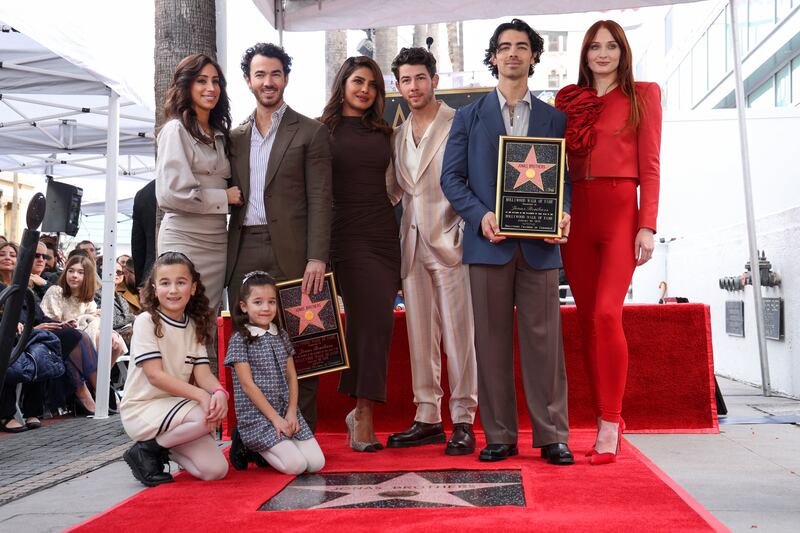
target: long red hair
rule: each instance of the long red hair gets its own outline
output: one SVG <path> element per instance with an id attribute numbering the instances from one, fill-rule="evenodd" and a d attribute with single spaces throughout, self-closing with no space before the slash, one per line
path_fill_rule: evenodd
<path id="1" fill-rule="evenodd" d="M 621 90 L 630 99 L 630 114 L 626 126 L 637 129 L 642 119 L 644 107 L 636 91 L 633 73 L 633 65 L 631 49 L 623 28 L 616 22 L 612 20 L 600 20 L 593 24 L 587 31 L 584 37 L 581 49 L 579 75 L 577 85 L 581 87 L 594 87 L 593 73 L 589 68 L 587 58 L 589 49 L 599 30 L 603 28 L 609 31 L 620 48 L 620 57 L 617 72 L 617 82 Z"/>

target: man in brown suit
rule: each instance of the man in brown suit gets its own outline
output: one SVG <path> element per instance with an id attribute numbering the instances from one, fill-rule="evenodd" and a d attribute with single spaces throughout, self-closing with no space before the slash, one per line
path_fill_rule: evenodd
<path id="1" fill-rule="evenodd" d="M 477 374 L 474 340 L 474 329 L 468 267 L 462 264 L 463 222 L 442 193 L 440 179 L 443 156 L 455 110 L 435 99 L 434 90 L 438 82 L 435 57 L 423 48 L 403 48 L 391 66 L 400 91 L 413 113 L 394 133 L 395 197 L 402 195 L 403 213 L 400 230 L 402 259 L 401 266 L 411 362 L 414 399 L 417 409 L 413 424 L 404 432 L 390 435 L 387 447 L 406 447 L 445 442 L 445 436 L 441 415 L 441 362 L 440 343 L 444 343 L 450 389 L 449 407 L 453 430 L 444 452 L 449 456 L 474 453 L 475 440 L 472 428 L 477 406 Z"/>
<path id="2" fill-rule="evenodd" d="M 291 66 L 291 59 L 280 46 L 260 42 L 245 52 L 241 65 L 245 80 L 255 96 L 257 107 L 247 121 L 231 131 L 232 151 L 231 162 L 233 186 L 240 186 L 244 205 L 232 207 L 229 225 L 228 258 L 226 277 L 231 308 L 237 305 L 242 281 L 245 274 L 254 270 L 266 271 L 279 281 L 303 277 L 302 290 L 307 293 L 321 290 L 328 257 L 332 211 L 331 159 L 327 128 L 319 122 L 299 114 L 286 105 L 283 96 Z M 300 379 L 298 406 L 313 431 L 316 424 L 316 392 L 319 378 Z"/>

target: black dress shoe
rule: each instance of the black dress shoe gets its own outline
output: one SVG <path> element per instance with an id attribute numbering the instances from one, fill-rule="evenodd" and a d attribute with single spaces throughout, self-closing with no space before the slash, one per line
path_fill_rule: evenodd
<path id="1" fill-rule="evenodd" d="M 518 455 L 518 448 L 516 444 L 489 444 L 479 453 L 479 460 L 486 462 L 500 461 L 508 458 L 509 457 Z"/>
<path id="2" fill-rule="evenodd" d="M 153 439 L 147 441 L 137 442 L 123 454 L 123 458 L 130 468 L 135 478 L 146 486 L 151 487 L 175 481 L 170 474 L 163 471 L 165 462 L 168 462 L 168 450 L 162 447 Z"/>
<path id="3" fill-rule="evenodd" d="M 248 466 L 250 452 L 246 447 L 242 441 L 239 433 L 238 428 L 234 428 L 231 434 L 231 445 L 229 453 L 229 459 L 232 465 L 235 469 L 240 471 L 247 470 Z"/>
<path id="4" fill-rule="evenodd" d="M 445 442 L 446 436 L 444 432 L 442 423 L 432 424 L 415 421 L 406 432 L 390 434 L 387 443 L 387 448 L 399 448 L 419 446 L 429 444 L 440 444 Z"/>
<path id="5" fill-rule="evenodd" d="M 445 453 L 452 456 L 472 454 L 475 449 L 475 436 L 472 428 L 472 424 L 464 423 L 458 423 L 453 425 L 453 431 L 447 443 Z"/>
<path id="6" fill-rule="evenodd" d="M 541 457 L 547 459 L 548 463 L 556 465 L 570 465 L 574 464 L 574 457 L 566 443 L 552 443 L 541 448 Z"/>

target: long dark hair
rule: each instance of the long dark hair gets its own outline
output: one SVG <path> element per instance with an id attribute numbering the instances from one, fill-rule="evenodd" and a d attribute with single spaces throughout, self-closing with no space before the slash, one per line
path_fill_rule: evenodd
<path id="1" fill-rule="evenodd" d="M 382 73 L 377 63 L 369 57 L 363 56 L 354 56 L 348 58 L 341 66 L 334 80 L 331 90 L 331 95 L 323 111 L 320 121 L 329 127 L 330 134 L 334 134 L 336 128 L 341 121 L 344 98 L 344 89 L 347 81 L 354 71 L 360 68 L 368 68 L 372 73 L 375 79 L 377 94 L 372 106 L 364 114 L 361 118 L 362 123 L 370 130 L 383 132 L 387 136 L 391 134 L 392 129 L 383 117 L 385 100 L 385 86 Z"/>
<path id="2" fill-rule="evenodd" d="M 230 129 L 231 125 L 230 104 L 226 88 L 226 81 L 223 73 L 218 63 L 205 54 L 192 54 L 179 61 L 167 91 L 164 107 L 164 116 L 168 119 L 177 118 L 191 135 L 199 141 L 208 144 L 213 144 L 214 139 L 207 136 L 198 123 L 191 95 L 191 86 L 204 67 L 209 64 L 215 67 L 219 77 L 220 95 L 217 103 L 210 113 L 209 124 L 213 129 L 221 131 L 223 135 L 226 155 L 230 155 Z"/>
<path id="3" fill-rule="evenodd" d="M 276 280 L 266 272 L 262 271 L 254 271 L 245 275 L 239 294 L 239 300 L 236 304 L 232 306 L 232 313 L 234 328 L 238 333 L 244 337 L 247 343 L 252 342 L 258 338 L 252 335 L 247 328 L 248 316 L 241 308 L 241 303 L 246 303 L 254 287 L 265 286 L 272 286 L 277 296 Z"/>
<path id="4" fill-rule="evenodd" d="M 185 311 L 189 318 L 194 322 L 197 342 L 204 345 L 211 339 L 212 313 L 209 307 L 209 301 L 205 293 L 205 288 L 193 263 L 187 256 L 180 252 L 168 251 L 161 254 L 154 263 L 146 280 L 141 289 L 141 298 L 142 310 L 149 313 L 155 328 L 155 333 L 158 338 L 163 338 L 163 329 L 158 311 L 160 304 L 157 298 L 155 289 L 157 278 L 158 267 L 178 264 L 186 266 L 190 273 L 192 280 L 196 285 L 195 293 L 188 301 Z"/>
<path id="5" fill-rule="evenodd" d="M 86 303 L 92 301 L 99 286 L 97 278 L 95 263 L 86 255 L 78 253 L 68 259 L 57 283 L 62 290 L 64 298 L 68 298 L 74 296 L 79 302 Z M 79 263 L 83 270 L 83 281 L 78 293 L 73 293 L 67 282 L 68 271 L 72 266 Z"/>
<path id="6" fill-rule="evenodd" d="M 577 85 L 581 87 L 594 87 L 593 73 L 588 66 L 587 56 L 590 47 L 598 31 L 602 28 L 607 29 L 620 48 L 620 57 L 617 72 L 617 82 L 621 91 L 630 99 L 630 113 L 626 125 L 636 130 L 641 122 L 645 107 L 636 91 L 633 73 L 633 65 L 631 49 L 623 29 L 618 23 L 612 20 L 600 20 L 593 24 L 587 31 L 584 37 L 581 49 L 579 75 Z"/>

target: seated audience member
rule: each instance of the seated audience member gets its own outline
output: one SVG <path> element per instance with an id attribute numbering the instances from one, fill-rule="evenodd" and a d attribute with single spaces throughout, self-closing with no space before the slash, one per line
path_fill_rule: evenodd
<path id="1" fill-rule="evenodd" d="M 79 253 L 68 259 L 65 269 L 57 284 L 51 287 L 44 296 L 41 306 L 46 314 L 56 320 L 65 321 L 76 320 L 79 328 L 87 332 L 97 348 L 99 344 L 100 326 L 100 310 L 93 299 L 98 287 L 98 283 L 94 269 L 94 264 L 91 259 Z M 111 361 L 113 366 L 119 356 L 128 350 L 122 338 L 118 333 L 112 331 L 112 353 Z"/>
<path id="2" fill-rule="evenodd" d="M 76 329 L 76 320 L 71 320 L 60 322 L 46 315 L 37 301 L 32 312 L 34 329 L 50 332 L 60 341 L 60 353 L 66 368 L 66 378 L 69 385 L 69 395 L 74 394 L 77 401 L 76 410 L 89 414 L 94 414 L 95 404 L 87 383 L 94 389 L 96 384 L 97 353 L 90 337 L 83 331 Z M 30 395 L 24 402 L 23 414 L 28 418 L 27 422 L 37 427 L 42 413 L 36 408 L 40 392 L 34 387 L 25 392 Z M 22 427 L 18 422 L 13 422 L 6 416 L 7 398 L 3 398 L 0 402 L 0 424 L 7 430 Z M 25 323 L 31 310 L 24 308 L 19 322 Z M 11 262 L 11 271 L 16 267 L 16 253 Z M 0 245 L 0 258 L 7 247 Z M 0 282 L 0 293 L 7 286 Z M 17 248 L 14 243 L 9 243 L 15 252 Z M 15 385 L 3 389 L 16 389 Z M 0 265 L 5 262 L 0 259 Z"/>
<path id="3" fill-rule="evenodd" d="M 116 291 L 127 303 L 131 313 L 137 315 L 141 309 L 138 290 L 136 286 L 136 278 L 134 272 L 134 262 L 131 257 L 124 263 L 119 263 L 116 270 L 122 270 L 122 279 L 117 274 L 116 283 Z"/>
<path id="4" fill-rule="evenodd" d="M 37 249 L 34 258 L 30 279 L 29 286 L 33 291 L 36 301 L 40 304 L 44 295 L 53 283 L 44 277 L 44 272 L 50 252 L 44 243 L 40 241 L 37 245 Z"/>
<path id="5" fill-rule="evenodd" d="M 115 268 L 115 282 L 117 289 L 114 294 L 114 321 L 113 330 L 120 334 L 127 344 L 131 343 L 132 325 L 135 319 L 135 315 L 130 310 L 128 303 L 119 290 L 119 286 L 124 284 L 124 274 L 123 267 L 120 263 L 116 263 Z"/>
<path id="6" fill-rule="evenodd" d="M 8 241 L 4 239 L 0 243 L 0 282 L 8 286 L 11 282 L 16 264 L 18 250 L 18 246 L 14 243 Z"/>

